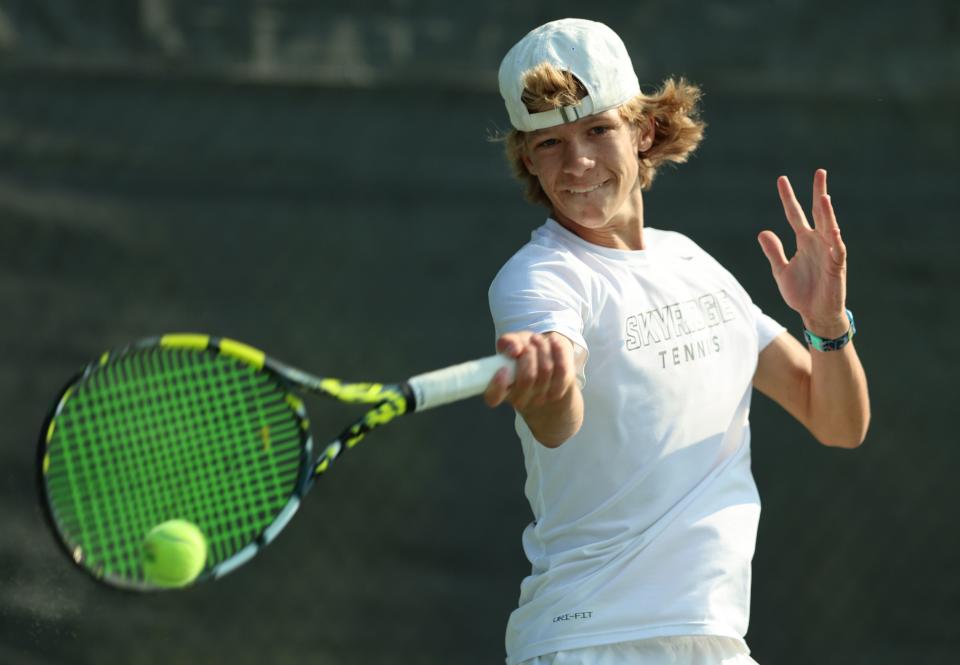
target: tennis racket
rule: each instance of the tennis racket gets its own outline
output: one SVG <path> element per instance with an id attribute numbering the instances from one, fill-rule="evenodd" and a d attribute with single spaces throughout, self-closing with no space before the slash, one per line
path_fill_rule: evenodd
<path id="1" fill-rule="evenodd" d="M 313 376 L 268 357 L 264 352 L 235 340 L 198 334 L 173 334 L 143 340 L 109 352 L 84 367 L 59 394 L 42 428 L 38 463 L 41 500 L 50 526 L 71 561 L 100 582 L 119 588 L 141 591 L 160 590 L 143 573 L 144 536 L 156 525 L 172 519 L 186 519 L 200 528 L 208 544 L 207 562 L 194 583 L 218 579 L 250 560 L 279 534 L 295 513 L 315 480 L 326 472 L 344 451 L 354 447 L 368 432 L 399 417 L 480 394 L 499 368 L 513 366 L 513 361 L 498 355 L 415 376 L 399 384 L 353 383 Z M 297 392 L 314 393 L 347 403 L 368 405 L 368 409 L 315 456 L 307 411 Z"/>

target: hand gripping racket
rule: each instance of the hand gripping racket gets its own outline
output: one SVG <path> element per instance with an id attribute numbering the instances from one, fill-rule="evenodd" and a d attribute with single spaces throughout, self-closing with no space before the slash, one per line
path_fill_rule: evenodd
<path id="1" fill-rule="evenodd" d="M 479 395 L 499 368 L 513 366 L 513 361 L 497 355 L 416 376 L 399 384 L 347 383 L 331 378 L 319 378 L 276 361 L 255 348 L 230 339 L 196 334 L 174 334 L 148 339 L 105 353 L 75 376 L 57 398 L 43 428 L 39 448 L 39 489 L 49 524 L 71 560 L 96 579 L 111 586 L 146 592 L 159 589 L 144 576 L 142 561 L 143 538 L 155 526 L 171 519 L 186 519 L 199 527 L 207 539 L 208 555 L 204 569 L 194 582 L 217 579 L 245 563 L 275 538 L 293 516 L 316 478 L 326 472 L 343 451 L 353 447 L 371 430 L 403 415 Z M 368 410 L 314 457 L 308 415 L 296 389 L 329 397 L 346 403 L 371 405 Z"/>

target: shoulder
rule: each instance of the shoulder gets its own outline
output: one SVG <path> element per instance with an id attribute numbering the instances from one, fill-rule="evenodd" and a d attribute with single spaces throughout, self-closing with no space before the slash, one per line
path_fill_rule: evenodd
<path id="1" fill-rule="evenodd" d="M 654 232 L 650 240 L 651 246 L 655 247 L 659 255 L 670 257 L 678 261 L 671 261 L 671 264 L 692 274 L 697 274 L 721 287 L 728 297 L 734 297 L 746 304 L 753 305 L 749 293 L 732 271 L 725 266 L 715 257 L 690 238 L 678 232 L 655 229 L 647 229 Z"/>
<path id="2" fill-rule="evenodd" d="M 562 238 L 545 227 L 541 227 L 534 232 L 531 240 L 512 255 L 500 269 L 491 283 L 490 294 L 505 290 L 514 290 L 557 282 L 573 286 L 586 286 L 590 278 L 590 271 L 574 247 L 567 243 Z"/>
<path id="3" fill-rule="evenodd" d="M 656 249 L 657 254 L 686 260 L 694 260 L 690 266 L 728 277 L 736 281 L 731 272 L 715 257 L 689 237 L 679 232 L 654 229 L 647 229 L 654 234 L 649 239 L 650 245 Z"/>

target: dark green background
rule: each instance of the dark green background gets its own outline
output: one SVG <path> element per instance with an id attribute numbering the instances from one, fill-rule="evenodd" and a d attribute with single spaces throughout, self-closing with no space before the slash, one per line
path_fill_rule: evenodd
<path id="1" fill-rule="evenodd" d="M 154 333 L 189 330 L 231 335 L 306 369 L 350 379 L 393 379 L 490 352 L 493 342 L 485 289 L 498 268 L 542 220 L 543 212 L 525 204 L 490 135 L 507 124 L 494 82 L 500 56 L 525 31 L 551 18 L 576 14 L 606 21 L 624 36 L 645 86 L 681 74 L 703 85 L 707 138 L 689 165 L 663 171 L 646 199 L 648 225 L 686 232 L 731 269 L 763 308 L 798 333 L 799 321 L 780 300 L 754 236 L 765 227 L 789 236 L 774 188 L 777 175 L 788 174 L 806 206 L 813 169 L 825 166 L 850 256 L 849 302 L 861 331 L 856 343 L 871 380 L 874 420 L 866 445 L 853 453 L 822 448 L 773 404 L 759 396 L 753 406 L 754 470 L 764 503 L 755 567 L 750 643 L 760 664 L 953 663 L 958 661 L 960 605 L 956 413 L 958 241 L 960 118 L 960 10 L 955 2 L 698 2 L 557 2 L 493 3 L 454 10 L 453 4 L 389 1 L 350 3 L 0 0 L 0 407 L 5 417 L 0 450 L 0 663 L 502 663 L 504 626 L 527 568 L 518 539 L 530 515 L 522 495 L 523 464 L 507 410 L 489 411 L 477 401 L 422 415 L 371 436 L 316 487 L 296 519 L 264 554 L 222 582 L 185 592 L 140 597 L 103 590 L 72 569 L 45 530 L 35 496 L 34 461 L 37 433 L 50 401 L 67 376 L 103 349 Z M 311 402 L 311 412 L 339 420 L 348 414 Z"/>

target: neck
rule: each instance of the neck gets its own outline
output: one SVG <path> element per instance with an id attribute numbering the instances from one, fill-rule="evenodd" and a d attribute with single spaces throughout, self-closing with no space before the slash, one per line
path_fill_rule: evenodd
<path id="1" fill-rule="evenodd" d="M 645 249 L 643 230 L 644 222 L 642 192 L 638 184 L 617 212 L 603 224 L 595 227 L 579 224 L 554 210 L 553 218 L 564 227 L 585 240 L 599 246 L 622 250 L 636 251 Z"/>

